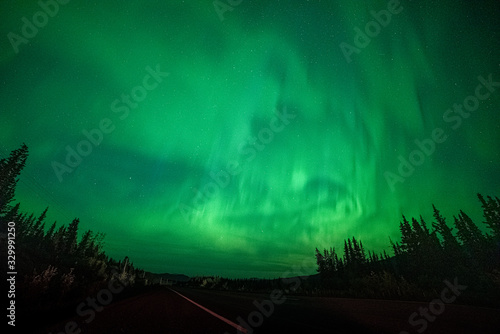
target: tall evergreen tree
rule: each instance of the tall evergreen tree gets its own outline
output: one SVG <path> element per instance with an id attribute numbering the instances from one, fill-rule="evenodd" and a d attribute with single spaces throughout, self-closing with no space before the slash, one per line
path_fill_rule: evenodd
<path id="1" fill-rule="evenodd" d="M 425 235 L 430 235 L 431 233 L 431 232 L 427 226 L 426 222 L 425 221 L 422 216 L 421 214 L 420 217 L 420 225 Z"/>
<path id="2" fill-rule="evenodd" d="M 19 217 L 20 219 L 21 214 L 19 213 L 20 203 L 16 203 L 16 205 L 9 210 L 5 215 L 3 218 L 0 218 L 0 229 L 3 229 L 5 233 L 7 230 L 7 225 L 1 223 L 2 219 L 6 222 L 7 223 L 12 221 L 17 222 L 19 222 Z"/>
<path id="3" fill-rule="evenodd" d="M 395 244 L 389 236 L 389 240 L 392 248 L 393 248 L 394 256 L 396 257 L 400 257 L 403 253 L 402 247 L 401 246 L 397 241 Z"/>
<path id="4" fill-rule="evenodd" d="M 78 257 L 84 257 L 87 252 L 89 247 L 90 247 L 93 234 L 91 230 L 87 230 L 82 236 L 81 240 L 78 244 L 76 253 Z"/>
<path id="5" fill-rule="evenodd" d="M 438 238 L 436 234 L 436 230 L 435 229 L 431 230 L 427 227 L 427 225 L 422 216 L 420 216 L 420 222 L 423 230 L 427 238 L 428 245 L 427 246 L 429 249 L 429 253 L 432 254 L 438 254 L 441 250 L 441 246 Z"/>
<path id="6" fill-rule="evenodd" d="M 90 241 L 90 246 L 88 247 L 88 251 L 87 255 L 88 257 L 92 257 L 96 259 L 102 259 L 104 256 L 104 250 L 103 252 L 104 244 L 104 240 L 105 234 L 100 232 L 94 235 L 93 236 L 91 243 Z"/>
<path id="7" fill-rule="evenodd" d="M 315 251 L 316 255 L 316 262 L 318 267 L 317 269 L 318 273 L 322 274 L 323 275 L 325 274 L 326 270 L 325 264 L 324 257 L 318 249 L 317 247 Z"/>
<path id="8" fill-rule="evenodd" d="M 496 241 L 500 241 L 500 200 L 498 197 L 494 199 L 489 195 L 486 201 L 483 196 L 478 193 L 477 195 L 482 205 L 483 211 L 483 215 L 485 219 L 485 223 L 490 230 L 491 230 L 492 236 Z"/>
<path id="9" fill-rule="evenodd" d="M 360 258 L 362 263 L 365 264 L 367 262 L 366 257 L 366 255 L 361 239 L 359 243 L 360 247 Z"/>
<path id="10" fill-rule="evenodd" d="M 354 253 L 351 240 L 349 238 L 347 239 L 348 251 L 351 264 L 352 263 L 354 262 Z M 349 262 L 348 265 L 350 264 Z"/>
<path id="11" fill-rule="evenodd" d="M 349 248 L 346 240 L 344 238 L 344 264 L 347 265 L 351 262 L 351 260 Z"/>
<path id="12" fill-rule="evenodd" d="M 40 242 L 44 234 L 44 228 L 45 224 L 44 221 L 46 217 L 46 214 L 48 210 L 48 206 L 39 217 L 33 226 L 32 236 L 37 240 Z"/>
<path id="13" fill-rule="evenodd" d="M 16 238 L 20 240 L 26 239 L 32 234 L 33 230 L 33 225 L 35 222 L 35 217 L 33 213 L 31 213 L 29 217 L 24 216 L 24 218 L 20 220 L 17 228 L 16 229 Z"/>
<path id="14" fill-rule="evenodd" d="M 77 247 L 78 231 L 79 219 L 75 218 L 70 224 L 67 229 L 65 235 L 64 240 L 66 253 L 69 255 L 73 255 L 76 251 Z"/>
<path id="15" fill-rule="evenodd" d="M 50 227 L 45 235 L 45 239 L 47 240 L 51 240 L 53 238 L 55 231 L 55 230 L 57 224 L 55 220 L 52 225 Z"/>
<path id="16" fill-rule="evenodd" d="M 53 240 L 56 228 L 56 224 L 57 224 L 54 220 L 54 222 L 50 227 L 45 235 L 43 239 L 43 243 L 46 250 L 50 251 L 54 251 L 54 240 Z"/>
<path id="17" fill-rule="evenodd" d="M 352 237 L 353 253 L 353 262 L 357 264 L 361 263 L 360 262 L 360 249 L 359 244 L 355 238 L 356 237 Z"/>
<path id="18" fill-rule="evenodd" d="M 412 226 L 415 248 L 420 249 L 423 245 L 427 236 L 424 230 L 420 224 L 416 219 L 412 217 L 412 221 L 411 226 Z"/>
<path id="19" fill-rule="evenodd" d="M 22 170 L 25 166 L 28 155 L 28 147 L 23 143 L 20 148 L 11 152 L 9 158 L 0 159 L 0 217 L 2 221 L 5 219 L 1 218 L 11 209 L 10 203 L 14 200 L 15 190 L 18 180 L 18 178 Z"/>
<path id="20" fill-rule="evenodd" d="M 54 249 L 55 249 L 57 254 L 63 254 L 66 252 L 65 245 L 65 241 L 66 227 L 62 224 L 57 230 L 54 235 L 53 240 Z"/>
<path id="21" fill-rule="evenodd" d="M 466 215 L 461 209 L 458 218 L 454 216 L 455 224 L 457 231 L 457 235 L 464 247 L 467 254 L 475 260 L 483 264 L 486 259 L 485 256 L 487 256 L 487 242 L 486 238 L 482 233 L 477 226 L 467 214 Z"/>
<path id="22" fill-rule="evenodd" d="M 411 255 L 414 254 L 415 250 L 415 236 L 410 224 L 404 215 L 402 216 L 403 220 L 400 224 L 401 238 L 401 249 L 406 253 Z"/>
<path id="23" fill-rule="evenodd" d="M 459 244 L 452 232 L 452 228 L 447 225 L 444 217 L 440 213 L 438 209 L 433 205 L 434 214 L 435 222 L 433 222 L 433 226 L 436 231 L 442 236 L 443 240 L 443 248 L 446 254 L 456 259 L 460 258 L 461 249 Z"/>

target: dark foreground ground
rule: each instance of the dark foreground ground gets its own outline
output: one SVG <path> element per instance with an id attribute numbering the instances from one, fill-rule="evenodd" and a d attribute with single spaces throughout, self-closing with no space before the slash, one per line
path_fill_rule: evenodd
<path id="1" fill-rule="evenodd" d="M 404 331 L 411 333 L 423 332 L 428 333 L 472 333 L 477 334 L 500 333 L 500 309 L 495 309 L 447 304 L 441 314 L 429 321 L 419 315 L 413 319 L 416 326 L 409 324 L 409 318 L 412 313 L 419 311 L 419 307 L 429 308 L 429 303 L 358 299 L 285 296 L 286 300 L 279 305 L 271 302 L 261 302 L 270 299 L 270 295 L 226 292 L 181 288 L 172 288 L 177 292 L 233 323 L 245 327 L 248 333 L 307 333 L 400 333 Z M 41 330 L 35 333 L 80 333 L 121 333 L 237 333 L 238 329 L 204 310 L 167 288 L 160 289 L 108 305 L 101 311 L 95 313 L 95 318 L 87 324 L 88 316 L 83 317 L 77 316 L 52 327 Z M 78 327 L 64 329 L 68 321 L 74 321 Z"/>

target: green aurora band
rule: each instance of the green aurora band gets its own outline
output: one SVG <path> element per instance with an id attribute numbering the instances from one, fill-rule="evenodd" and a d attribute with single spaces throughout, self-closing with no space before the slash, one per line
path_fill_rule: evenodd
<path id="1" fill-rule="evenodd" d="M 442 119 L 447 110 L 474 93 L 481 77 L 500 82 L 500 4 L 496 1 L 401 1 L 399 12 L 347 61 L 340 43 L 355 45 L 356 27 L 363 29 L 374 18 L 370 12 L 387 9 L 391 1 L 245 1 L 223 13 L 221 21 L 212 1 L 144 1 L 136 4 L 110 0 L 102 2 L 69 1 L 26 43 L 17 44 L 17 54 L 8 38 L 9 32 L 22 36 L 23 16 L 30 21 L 41 8 L 36 2 L 3 1 L 0 5 L 0 78 L 0 158 L 25 141 L 31 152 L 15 196 L 23 210 L 40 213 L 49 205 L 49 223 L 67 224 L 76 216 L 81 219 L 81 228 L 106 233 L 106 252 L 116 259 L 128 255 L 137 267 L 156 272 L 179 272 L 189 275 L 210 274 L 234 277 L 279 277 L 304 261 L 305 273 L 315 273 L 314 248 L 341 247 L 343 239 L 353 236 L 362 240 L 366 249 L 391 253 L 389 237 L 398 241 L 400 216 L 422 216 L 430 223 L 433 202 L 449 220 L 462 208 L 481 226 L 481 210 L 475 194 L 500 195 L 500 88 L 496 88 L 458 127 L 457 112 L 453 122 Z M 436 128 L 441 128 L 447 138 L 402 182 L 388 183 L 386 171 L 398 175 L 399 156 L 408 159 L 417 146 L 414 141 L 428 139 Z M 82 131 L 95 129 L 109 118 L 111 131 L 102 134 L 102 142 L 74 168 L 57 177 L 53 163 L 65 164 L 68 144 L 73 149 L 86 138 Z M 122 102 L 122 94 L 146 92 L 145 98 L 132 106 Z M 151 77 L 145 81 L 152 90 L 135 89 L 156 68 L 169 73 L 156 81 Z M 285 111 L 294 117 L 281 120 Z M 219 174 L 219 186 L 211 176 Z"/>

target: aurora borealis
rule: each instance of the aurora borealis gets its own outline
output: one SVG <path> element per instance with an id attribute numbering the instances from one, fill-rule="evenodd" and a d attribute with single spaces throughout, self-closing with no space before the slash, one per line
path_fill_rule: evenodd
<path id="1" fill-rule="evenodd" d="M 356 34 L 374 20 L 374 14 L 391 6 L 392 1 L 244 1 L 219 15 L 212 1 L 83 2 L 74 0 L 63 3 L 31 37 L 13 47 L 9 32 L 23 37 L 23 25 L 43 8 L 36 2 L 0 2 L 0 127 L 0 158 L 25 142 L 31 151 L 15 196 L 24 210 L 40 213 L 49 205 L 49 219 L 64 225 L 79 216 L 82 228 L 106 233 L 106 252 L 115 259 L 129 256 L 136 266 L 154 272 L 220 275 L 234 277 L 277 277 L 308 259 L 307 273 L 315 273 L 314 249 L 341 245 L 343 239 L 354 236 L 363 241 L 365 249 L 390 252 L 389 236 L 397 240 L 400 215 L 423 216 L 430 224 L 433 202 L 449 220 L 462 209 L 480 223 L 480 206 L 474 194 L 500 195 L 500 41 L 500 4 L 496 1 L 402 1 L 388 24 L 371 33 L 370 41 L 347 59 L 340 44 L 356 45 Z M 438 128 L 446 138 L 400 183 L 388 184 L 385 172 L 397 174 L 401 158 L 407 159 Z M 67 162 L 67 154 L 82 142 L 83 155 Z M 470 107 L 480 83 L 480 100 Z M 465 104 L 466 111 L 456 112 L 455 104 Z M 57 176 L 62 164 L 69 170 Z"/>

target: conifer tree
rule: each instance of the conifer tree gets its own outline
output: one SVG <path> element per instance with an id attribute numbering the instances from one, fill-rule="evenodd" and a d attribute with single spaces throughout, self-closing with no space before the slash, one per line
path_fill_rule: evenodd
<path id="1" fill-rule="evenodd" d="M 360 264 L 360 249 L 359 244 L 355 238 L 356 237 L 352 237 L 353 253 L 353 262 L 356 264 Z"/>
<path id="2" fill-rule="evenodd" d="M 88 249 L 90 246 L 92 238 L 92 234 L 93 234 L 91 230 L 87 230 L 83 235 L 80 242 L 78 243 L 77 250 L 76 252 L 78 257 L 85 257 Z"/>
<path id="3" fill-rule="evenodd" d="M 360 247 L 360 255 L 361 263 L 364 264 L 366 263 L 366 255 L 361 239 L 359 243 Z"/>
<path id="4" fill-rule="evenodd" d="M 9 210 L 5 215 L 4 218 L 5 222 L 10 222 L 12 221 L 17 222 L 19 221 L 20 213 L 19 214 L 20 203 L 16 203 L 16 205 Z"/>
<path id="5" fill-rule="evenodd" d="M 348 249 L 349 258 L 351 263 L 355 262 L 354 261 L 354 253 L 351 241 L 348 237 L 347 241 Z M 347 264 L 350 265 L 350 263 Z"/>
<path id="6" fill-rule="evenodd" d="M 432 258 L 440 275 L 447 275 L 452 272 L 456 272 L 460 268 L 465 269 L 465 253 L 453 233 L 453 229 L 447 225 L 446 220 L 441 214 L 439 210 L 433 205 L 434 215 L 435 220 L 432 224 L 435 231 L 441 236 L 442 240 L 440 244 L 441 251 L 437 254 L 435 258 Z"/>
<path id="7" fill-rule="evenodd" d="M 67 229 L 64 238 L 66 253 L 70 255 L 72 255 L 75 253 L 77 246 L 78 231 L 79 219 L 75 218 L 70 224 Z"/>
<path id="8" fill-rule="evenodd" d="M 402 216 L 403 220 L 400 224 L 401 238 L 401 248 L 403 252 L 409 254 L 413 254 L 415 250 L 415 242 L 414 244 L 415 238 L 414 233 L 412 229 L 410 224 L 404 215 Z"/>
<path id="9" fill-rule="evenodd" d="M 460 245 L 455 237 L 452 232 L 452 228 L 447 225 L 445 219 L 440 213 L 438 209 L 433 205 L 434 215 L 436 220 L 433 224 L 434 229 L 442 236 L 443 240 L 443 249 L 450 255 L 454 254 L 455 255 L 459 255 L 460 251 Z"/>
<path id="10" fill-rule="evenodd" d="M 351 262 L 350 254 L 348 245 L 346 240 L 344 238 L 344 264 L 347 265 Z"/>
<path id="11" fill-rule="evenodd" d="M 477 226 L 467 214 L 466 215 L 461 209 L 458 218 L 454 216 L 455 224 L 457 231 L 457 235 L 464 247 L 468 255 L 476 260 L 480 261 L 482 264 L 485 259 L 484 257 L 487 252 L 487 246 L 486 237 L 482 233 Z"/>
<path id="12" fill-rule="evenodd" d="M 500 200 L 498 197 L 494 200 L 491 196 L 487 196 L 487 201 L 481 194 L 477 194 L 478 197 L 482 205 L 483 211 L 483 215 L 486 221 L 484 222 L 491 231 L 493 239 L 500 242 Z"/>
<path id="13" fill-rule="evenodd" d="M 56 224 L 57 224 L 55 220 L 48 230 L 46 234 L 45 235 L 45 240 L 51 240 L 53 237 L 55 232 Z"/>
<path id="14" fill-rule="evenodd" d="M 397 242 L 395 244 L 389 236 L 389 240 L 392 248 L 393 248 L 394 256 L 396 257 L 400 257 L 403 253 L 401 245 Z"/>
<path id="15" fill-rule="evenodd" d="M 54 244 L 54 236 L 57 222 L 56 224 L 55 220 L 53 224 L 52 224 L 43 238 L 43 243 L 44 247 L 47 251 L 51 252 L 55 251 Z"/>
<path id="16" fill-rule="evenodd" d="M 33 225 L 35 222 L 35 217 L 33 213 L 32 212 L 28 218 L 25 214 L 23 219 L 19 221 L 18 228 L 16 228 L 16 238 L 20 240 L 24 240 L 28 238 L 33 232 Z"/>
<path id="17" fill-rule="evenodd" d="M 36 240 L 40 242 L 44 234 L 44 228 L 45 224 L 44 221 L 46 217 L 46 214 L 48 210 L 48 206 L 39 217 L 33 226 L 32 233 L 32 237 Z"/>
<path id="18" fill-rule="evenodd" d="M 18 180 L 18 178 L 22 170 L 25 166 L 28 155 L 28 147 L 23 143 L 20 148 L 11 152 L 9 158 L 0 159 L 0 217 L 4 217 L 4 216 L 11 208 L 10 203 L 14 200 L 15 190 Z M 3 218 L 1 220 L 3 223 Z"/>
<path id="19" fill-rule="evenodd" d="M 325 268 L 325 264 L 324 257 L 318 249 L 317 247 L 315 251 L 316 253 L 316 262 L 318 266 L 317 270 L 320 274 L 324 274 L 326 272 Z"/>
<path id="20" fill-rule="evenodd" d="M 65 239 L 66 227 L 62 224 L 57 230 L 53 238 L 53 242 L 56 253 L 60 254 L 65 252 Z"/>

